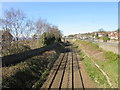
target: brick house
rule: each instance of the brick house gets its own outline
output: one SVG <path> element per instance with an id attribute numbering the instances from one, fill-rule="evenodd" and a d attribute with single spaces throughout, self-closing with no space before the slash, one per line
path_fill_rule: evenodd
<path id="1" fill-rule="evenodd" d="M 2 45 L 2 47 L 6 47 L 5 48 L 9 46 L 7 45 L 10 45 L 13 40 L 13 36 L 11 34 L 9 30 L 5 30 L 7 31 L 0 31 L 0 45 Z"/>

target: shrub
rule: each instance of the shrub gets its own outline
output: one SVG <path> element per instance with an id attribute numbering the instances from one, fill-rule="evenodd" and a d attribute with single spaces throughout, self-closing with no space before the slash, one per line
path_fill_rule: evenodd
<path id="1" fill-rule="evenodd" d="M 111 39 L 108 37 L 103 37 L 103 41 L 106 42 Z"/>
<path id="2" fill-rule="evenodd" d="M 120 55 L 118 55 L 114 53 L 109 51 L 105 51 L 104 54 L 106 59 L 110 60 L 111 61 L 112 60 L 117 61 L 119 56 Z"/>
<path id="3" fill-rule="evenodd" d="M 16 46 L 11 46 L 10 49 L 10 54 L 15 54 L 26 51 L 31 49 L 29 45 L 21 45 L 23 44 L 19 45 L 18 49 Z"/>
<path id="4" fill-rule="evenodd" d="M 42 42 L 43 46 L 46 46 L 52 44 L 56 42 L 61 41 L 61 38 L 59 37 L 55 37 L 55 35 L 51 32 L 44 32 L 40 37 L 40 42 Z"/>
<path id="5" fill-rule="evenodd" d="M 99 45 L 95 43 L 93 43 L 89 41 L 84 41 L 80 40 L 75 42 L 79 42 L 83 44 L 81 45 L 87 46 L 91 46 L 92 48 L 99 49 Z"/>
<path id="6" fill-rule="evenodd" d="M 40 88 L 45 80 L 46 80 L 46 78 L 49 72 L 50 68 L 58 57 L 56 57 L 56 55 L 60 55 L 54 51 L 49 51 L 51 52 L 46 52 L 41 55 L 35 56 L 26 60 L 25 61 L 15 65 L 15 66 L 6 67 L 8 68 L 6 69 L 7 70 L 3 69 L 4 70 L 3 75 L 2 83 L 2 87 L 7 88 L 5 87 L 10 88 L 22 88 L 20 87 L 25 88 Z M 5 72 L 7 72 L 7 74 L 4 73 Z"/>

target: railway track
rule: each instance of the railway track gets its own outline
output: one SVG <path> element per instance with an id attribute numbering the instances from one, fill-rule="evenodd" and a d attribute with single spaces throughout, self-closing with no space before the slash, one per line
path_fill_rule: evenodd
<path id="1" fill-rule="evenodd" d="M 74 90 L 74 88 L 82 88 L 80 89 L 85 90 L 84 87 L 84 83 L 82 77 L 81 71 L 80 70 L 80 66 L 79 59 L 77 57 L 77 53 L 74 47 L 72 46 L 70 46 L 66 47 L 70 49 L 70 51 L 66 51 L 63 53 L 61 53 L 59 57 L 54 64 L 52 70 L 51 70 L 49 75 L 47 79 L 41 88 L 42 88 L 46 89 L 45 88 L 49 90 L 53 88 L 58 88 L 59 90 L 63 88 L 69 88 Z"/>

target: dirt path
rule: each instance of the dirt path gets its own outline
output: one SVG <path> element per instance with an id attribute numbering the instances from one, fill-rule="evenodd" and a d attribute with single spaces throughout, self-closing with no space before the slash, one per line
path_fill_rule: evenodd
<path id="1" fill-rule="evenodd" d="M 55 63 L 46 81 L 43 85 L 42 88 L 60 88 L 58 89 L 65 88 L 82 88 L 84 90 L 86 88 L 95 88 L 95 86 L 93 82 L 91 80 L 86 71 L 85 65 L 83 63 L 80 59 L 80 57 L 78 55 L 77 51 L 74 47 L 70 46 L 65 47 L 70 49 L 70 51 L 67 51 L 63 53 L 62 52 L 58 59 Z"/>

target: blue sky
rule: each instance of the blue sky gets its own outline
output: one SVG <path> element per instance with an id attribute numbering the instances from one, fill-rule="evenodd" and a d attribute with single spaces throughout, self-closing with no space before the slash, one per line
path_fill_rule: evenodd
<path id="1" fill-rule="evenodd" d="M 107 31 L 116 30 L 118 27 L 118 3 L 116 2 L 13 2 L 5 2 L 7 3 L 2 3 L 2 12 L 11 8 L 19 9 L 23 11 L 30 19 L 37 20 L 38 18 L 42 18 L 47 20 L 48 22 L 54 24 L 52 25 L 57 25 L 59 28 L 63 33 L 65 35 L 80 33 L 91 32 L 96 31 L 101 28 L 102 28 Z"/>

